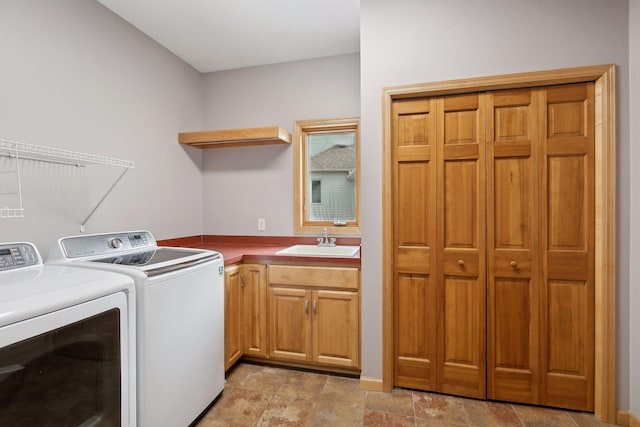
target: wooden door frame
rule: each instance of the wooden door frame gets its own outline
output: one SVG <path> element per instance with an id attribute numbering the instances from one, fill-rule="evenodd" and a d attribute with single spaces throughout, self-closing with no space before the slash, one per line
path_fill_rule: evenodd
<path id="1" fill-rule="evenodd" d="M 389 392 L 393 389 L 393 232 L 391 106 L 395 99 L 439 96 L 474 92 L 588 82 L 595 82 L 595 284 L 595 376 L 594 393 L 596 418 L 608 423 L 616 423 L 616 194 L 616 155 L 615 64 L 601 65 L 503 75 L 382 88 L 383 122 L 383 173 L 382 177 L 383 203 L 383 293 L 382 297 L 383 315 L 383 367 L 382 390 Z"/>

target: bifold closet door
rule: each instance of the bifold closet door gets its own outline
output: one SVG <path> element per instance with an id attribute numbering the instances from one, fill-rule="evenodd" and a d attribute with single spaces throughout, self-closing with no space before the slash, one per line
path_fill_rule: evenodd
<path id="1" fill-rule="evenodd" d="M 392 110 L 393 172 L 394 240 L 394 385 L 481 398 L 485 396 L 486 372 L 486 324 L 484 156 L 484 95 L 475 94 L 434 99 L 404 100 L 393 103 Z"/>
<path id="2" fill-rule="evenodd" d="M 594 85 L 589 83 L 512 91 L 502 91 L 489 94 L 488 147 L 488 289 L 488 398 L 546 405 L 589 411 L 593 410 L 594 383 L 594 188 Z"/>
<path id="3" fill-rule="evenodd" d="M 439 97 L 397 100 L 392 105 L 394 288 L 394 385 L 472 397 L 521 402 L 590 411 L 594 408 L 594 359 L 595 191 L 594 84 L 587 83 Z"/>
<path id="4" fill-rule="evenodd" d="M 436 186 L 436 102 L 432 99 L 394 101 L 392 108 L 393 203 L 394 323 L 394 385 L 427 390 L 436 390 L 436 319 L 437 303 L 436 290 Z"/>

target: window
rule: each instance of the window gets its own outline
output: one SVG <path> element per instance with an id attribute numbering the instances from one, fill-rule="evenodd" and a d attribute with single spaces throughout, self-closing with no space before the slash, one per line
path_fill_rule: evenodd
<path id="1" fill-rule="evenodd" d="M 312 204 L 321 204 L 322 202 L 322 186 L 321 188 L 322 181 L 320 180 L 312 180 L 311 190 L 311 200 Z"/>
<path id="2" fill-rule="evenodd" d="M 302 234 L 312 234 L 321 233 L 325 227 L 333 234 L 360 234 L 359 171 L 359 118 L 343 118 L 330 120 L 314 120 L 296 121 L 294 128 L 294 143 L 295 171 L 294 196 L 295 232 Z"/>

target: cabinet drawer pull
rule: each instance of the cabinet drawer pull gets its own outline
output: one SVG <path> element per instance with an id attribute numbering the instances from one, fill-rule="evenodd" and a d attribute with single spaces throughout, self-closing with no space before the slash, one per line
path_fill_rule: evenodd
<path id="1" fill-rule="evenodd" d="M 511 261 L 510 264 L 511 267 L 516 268 L 517 268 L 518 265 L 516 261 Z"/>
<path id="2" fill-rule="evenodd" d="M 313 313 L 316 314 L 317 312 L 317 301 L 316 299 L 313 303 Z"/>
<path id="3" fill-rule="evenodd" d="M 305 306 L 305 313 L 307 314 L 310 312 L 308 311 L 309 301 L 307 300 L 306 299 L 304 304 Z"/>
<path id="4" fill-rule="evenodd" d="M 465 261 L 463 259 L 459 259 L 457 262 L 459 266 L 463 266 L 465 265 Z"/>

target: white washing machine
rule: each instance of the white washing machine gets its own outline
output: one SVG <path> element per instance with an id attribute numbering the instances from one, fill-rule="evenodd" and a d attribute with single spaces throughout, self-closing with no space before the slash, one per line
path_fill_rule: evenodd
<path id="1" fill-rule="evenodd" d="M 124 273 L 134 279 L 136 285 L 137 339 L 137 417 L 139 427 L 182 427 L 188 425 L 201 416 L 222 392 L 224 387 L 224 268 L 222 255 L 212 251 L 157 246 L 155 239 L 148 231 L 137 231 L 76 236 L 59 239 L 58 244 L 50 250 L 47 263 L 63 263 L 90 269 Z"/>
<path id="2" fill-rule="evenodd" d="M 63 266 L 45 266 L 35 246 L 27 242 L 0 243 L 0 425 L 5 426 L 115 426 L 135 426 L 135 288 L 132 278 L 121 274 Z"/>

